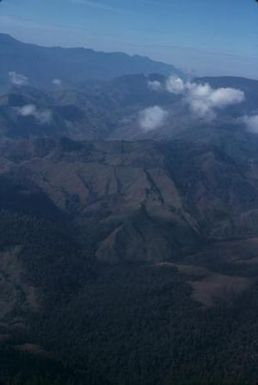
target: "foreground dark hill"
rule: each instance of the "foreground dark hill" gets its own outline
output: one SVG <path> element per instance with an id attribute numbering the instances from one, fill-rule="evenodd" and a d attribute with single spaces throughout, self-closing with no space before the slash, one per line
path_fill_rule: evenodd
<path id="1" fill-rule="evenodd" d="M 48 48 L 20 42 L 9 36 L 10 35 L 0 34 L 0 85 L 8 84 L 8 72 L 14 72 L 24 75 L 28 78 L 32 85 L 47 88 L 51 86 L 54 79 L 60 79 L 65 84 L 75 84 L 86 81 L 99 80 L 107 80 L 121 75 L 142 73 L 146 74 L 153 73 L 160 73 L 166 75 L 179 72 L 173 66 L 158 62 L 153 61 L 147 57 L 135 56 L 130 56 L 123 53 L 105 53 L 83 48 L 62 48 L 58 47 Z"/>
<path id="2" fill-rule="evenodd" d="M 256 340 L 258 335 L 257 279 L 258 225 L 258 138 L 243 131 L 233 136 L 231 132 L 224 130 L 216 136 L 159 142 L 148 141 L 76 142 L 68 139 L 2 140 L 0 146 L 0 272 L 1 276 L 0 347 L 10 358 L 0 370 L 0 380 L 16 383 L 22 377 L 9 365 L 14 360 L 39 361 L 43 367 L 52 367 L 50 383 L 67 384 L 62 374 L 64 364 L 70 376 L 70 383 L 79 382 L 90 384 L 134 385 L 139 384 L 214 385 L 253 384 L 257 380 L 258 372 L 256 362 L 258 355 Z M 33 366 L 27 375 L 40 379 L 40 375 Z M 41 382 L 48 383 L 43 368 Z"/>

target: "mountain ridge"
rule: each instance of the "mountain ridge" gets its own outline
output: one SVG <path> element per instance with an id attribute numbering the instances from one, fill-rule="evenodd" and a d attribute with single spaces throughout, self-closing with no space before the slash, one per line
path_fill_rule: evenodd
<path id="1" fill-rule="evenodd" d="M 74 84 L 89 80 L 103 80 L 111 79 L 120 75 L 142 73 L 148 74 L 153 73 L 162 73 L 166 75 L 173 73 L 181 73 L 174 66 L 157 61 L 152 60 L 148 57 L 136 55 L 132 56 L 121 52 L 115 52 L 107 53 L 91 49 L 81 48 L 45 47 L 29 43 L 24 43 L 17 40 L 6 34 L 0 34 L 0 81 L 5 85 L 8 81 L 8 72 L 15 72 L 27 76 L 30 82 L 35 85 L 43 87 L 49 87 L 54 79 L 60 79 L 63 83 L 70 84 Z"/>

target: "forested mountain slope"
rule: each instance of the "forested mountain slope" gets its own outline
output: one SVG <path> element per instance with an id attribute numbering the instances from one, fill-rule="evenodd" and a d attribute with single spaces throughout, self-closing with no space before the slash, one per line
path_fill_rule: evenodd
<path id="1" fill-rule="evenodd" d="M 225 130 L 219 136 L 193 140 L 175 140 L 163 142 L 146 141 L 76 142 L 69 139 L 2 140 L 0 146 L 1 159 L 0 190 L 1 227 L 0 232 L 1 310 L 1 347 L 14 360 L 41 360 L 39 365 L 54 366 L 49 383 L 67 383 L 60 373 L 64 364 L 73 384 L 77 380 L 89 384 L 105 383 L 114 384 L 210 384 L 254 384 L 258 375 L 256 361 L 257 311 L 258 194 L 257 189 L 258 142 L 256 136 L 246 133 L 233 137 Z M 33 369 L 25 380 L 18 376 L 18 369 L 0 370 L 1 380 L 29 384 L 32 377 L 41 378 Z M 42 370 L 42 382 L 46 381 Z"/>

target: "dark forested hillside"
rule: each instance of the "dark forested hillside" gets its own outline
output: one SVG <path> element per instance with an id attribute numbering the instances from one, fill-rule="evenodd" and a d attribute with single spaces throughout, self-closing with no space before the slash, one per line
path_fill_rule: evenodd
<path id="1" fill-rule="evenodd" d="M 166 385 L 212 385 L 255 384 L 258 378 L 257 361 L 257 299 L 258 205 L 257 183 L 258 142 L 256 136 L 246 133 L 233 137 L 224 130 L 220 138 L 208 137 L 198 140 L 177 140 L 162 142 L 145 141 L 77 142 L 68 139 L 2 140 L 0 146 L 0 283 L 1 287 L 0 340 L 1 357 L 0 378 L 4 384 L 68 384 L 153 385 L 159 383 Z"/>

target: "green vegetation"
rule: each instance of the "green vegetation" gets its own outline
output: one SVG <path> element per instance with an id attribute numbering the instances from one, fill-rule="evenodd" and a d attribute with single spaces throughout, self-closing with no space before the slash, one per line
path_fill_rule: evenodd
<path id="1" fill-rule="evenodd" d="M 257 266 L 257 239 L 248 239 L 250 227 L 254 236 L 257 231 L 256 222 L 245 218 L 245 227 L 235 226 L 243 212 L 256 211 L 255 183 L 249 176 L 243 177 L 236 162 L 229 163 L 225 155 L 205 146 L 196 154 L 192 148 L 178 143 L 154 145 L 150 143 L 77 144 L 68 140 L 63 140 L 48 147 L 44 141 L 30 142 L 29 151 L 15 150 L 16 159 L 10 144 L 6 157 L 13 168 L 0 177 L 0 278 L 1 298 L 0 321 L 0 383 L 11 385 L 71 385 L 75 384 L 100 385 L 254 385 L 258 379 Z M 182 218 L 187 212 L 190 230 L 196 218 L 198 230 L 188 232 L 195 240 L 194 245 L 188 238 L 190 253 L 182 247 L 183 231 Z M 205 207 L 219 201 L 231 224 L 229 233 L 224 230 L 225 217 L 210 209 L 214 222 L 209 221 Z M 193 284 L 201 284 L 204 290 L 210 290 L 211 305 L 207 306 L 193 296 Z M 164 258 L 167 249 L 160 249 L 159 258 L 148 251 L 167 240 L 173 232 L 169 245 L 175 247 L 169 258 Z M 126 218 L 117 218 L 114 214 L 118 204 L 122 207 L 125 196 L 131 211 Z M 103 243 L 113 251 L 109 260 L 96 259 L 96 252 Z M 167 210 L 169 197 L 164 194 L 168 187 L 173 199 L 172 222 L 162 216 Z M 111 165 L 122 154 L 128 164 L 120 165 L 115 177 Z M 151 167 L 146 182 L 146 195 L 142 193 L 142 175 L 146 175 L 146 163 Z M 211 191 L 205 190 L 206 178 L 212 174 L 213 184 L 218 186 Z M 204 206 L 196 204 L 200 182 L 202 186 Z M 113 244 L 109 237 L 118 227 L 123 229 Z M 246 287 L 237 291 L 231 282 L 246 282 Z M 222 236 L 222 240 L 208 238 L 215 230 Z M 130 253 L 123 259 L 127 243 L 131 246 Z M 136 203 L 139 195 L 144 197 L 140 209 Z M 83 207 L 82 190 L 89 198 Z M 88 174 L 88 163 L 98 171 Z M 132 195 L 126 195 L 124 184 L 130 187 Z M 191 183 L 192 195 L 188 194 L 186 182 Z M 252 203 L 241 195 L 247 190 Z M 159 168 L 159 179 L 155 177 L 154 166 Z M 222 174 L 223 162 L 230 164 Z M 186 161 L 191 153 L 191 168 Z M 141 253 L 135 258 L 134 251 L 140 249 Z M 81 179 L 75 179 L 79 169 Z M 208 161 L 209 173 L 204 172 Z M 141 154 L 147 150 L 147 159 Z M 126 166 L 126 178 L 122 168 Z M 79 192 L 75 200 L 74 190 Z M 149 162 L 149 151 L 153 154 Z M 172 167 L 174 161 L 178 167 Z"/>

